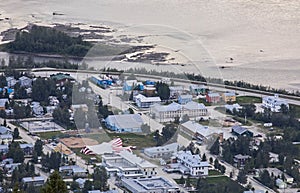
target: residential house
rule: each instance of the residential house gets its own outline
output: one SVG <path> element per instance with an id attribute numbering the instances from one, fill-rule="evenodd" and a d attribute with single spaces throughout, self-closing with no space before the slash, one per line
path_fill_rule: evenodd
<path id="1" fill-rule="evenodd" d="M 0 126 L 0 133 L 1 135 L 8 134 L 12 134 L 12 130 L 4 126 Z"/>
<path id="2" fill-rule="evenodd" d="M 174 99 L 181 95 L 185 93 L 184 88 L 183 86 L 171 86 L 169 87 L 170 93 L 170 98 L 173 99 Z"/>
<path id="3" fill-rule="evenodd" d="M 208 112 L 207 109 L 204 104 L 191 101 L 186 104 L 182 105 L 179 104 L 174 102 L 168 105 L 162 105 L 156 104 L 151 106 L 150 112 L 153 117 L 161 122 L 169 121 L 172 120 L 177 117 L 181 117 L 184 115 L 188 115 L 189 118 L 198 118 L 202 116 L 207 116 Z"/>
<path id="4" fill-rule="evenodd" d="M 283 105 L 285 105 L 288 109 L 289 107 L 289 105 L 285 99 L 281 99 L 278 94 L 273 95 L 275 96 L 269 96 L 263 97 L 262 102 L 262 106 L 265 108 L 269 109 L 273 112 L 280 112 L 282 104 Z"/>
<path id="5" fill-rule="evenodd" d="M 139 108 L 149 108 L 151 105 L 156 104 L 160 104 L 161 102 L 161 101 L 160 97 L 147 97 L 141 94 L 137 94 L 139 95 L 134 96 L 134 100 L 136 104 Z"/>
<path id="6" fill-rule="evenodd" d="M 177 143 L 173 143 L 166 145 L 162 146 L 154 147 L 145 148 L 144 150 L 144 154 L 149 157 L 152 158 L 166 158 L 166 159 L 170 158 L 173 154 L 177 152 L 179 148 L 179 144 Z"/>
<path id="7" fill-rule="evenodd" d="M 237 125 L 236 125 L 232 127 L 232 133 L 238 136 L 244 136 L 253 137 L 253 132 L 250 131 L 244 127 Z"/>
<path id="8" fill-rule="evenodd" d="M 23 151 L 25 156 L 26 155 L 32 155 L 33 153 L 34 145 L 32 144 L 23 143 L 25 144 L 20 144 L 20 147 Z"/>
<path id="9" fill-rule="evenodd" d="M 215 93 L 211 92 L 212 93 L 207 93 L 206 96 L 206 102 L 211 103 L 219 103 L 221 101 L 221 97 L 219 93 Z"/>
<path id="10" fill-rule="evenodd" d="M 156 91 L 156 89 L 154 85 L 148 85 L 144 86 L 144 87 L 143 91 L 146 96 L 154 96 Z"/>
<path id="11" fill-rule="evenodd" d="M 260 176 L 258 175 L 265 170 L 267 170 L 271 176 L 274 176 L 276 178 L 282 178 L 282 175 L 284 175 L 285 180 L 283 181 L 289 184 L 292 184 L 294 182 L 294 178 L 290 176 L 281 170 L 280 170 L 277 168 L 263 168 L 258 170 L 257 169 L 256 176 Z"/>
<path id="12" fill-rule="evenodd" d="M 2 134 L 4 135 L 0 135 L 0 143 L 3 144 L 8 144 L 12 142 L 13 138 L 12 134 Z"/>
<path id="13" fill-rule="evenodd" d="M 40 176 L 37 176 L 33 177 L 26 177 L 22 178 L 22 181 L 23 185 L 36 187 L 41 186 L 43 186 L 45 182 L 45 181 L 44 177 Z"/>
<path id="14" fill-rule="evenodd" d="M 181 104 L 187 104 L 187 103 L 192 101 L 193 99 L 192 95 L 179 95 L 178 98 L 178 103 Z"/>
<path id="15" fill-rule="evenodd" d="M 232 114 L 234 111 L 238 111 L 237 112 L 241 110 L 242 109 L 244 108 L 237 103 L 234 104 L 226 104 L 225 107 L 226 111 L 230 111 Z"/>
<path id="16" fill-rule="evenodd" d="M 208 91 L 208 87 L 204 85 L 200 85 L 192 84 L 189 86 L 189 89 L 191 93 L 191 94 L 196 95 L 200 95 L 198 94 L 205 95 Z"/>
<path id="17" fill-rule="evenodd" d="M 88 179 L 79 178 L 74 181 L 77 183 L 78 183 L 80 189 L 81 187 L 81 189 L 84 188 L 84 185 L 87 180 Z"/>
<path id="18" fill-rule="evenodd" d="M 0 152 L 4 154 L 8 152 L 9 149 L 8 144 L 3 144 L 5 145 L 0 145 Z"/>
<path id="19" fill-rule="evenodd" d="M 7 85 L 9 88 L 13 88 L 16 83 L 17 83 L 17 80 L 12 76 L 8 76 L 10 77 L 6 77 Z"/>
<path id="20" fill-rule="evenodd" d="M 265 191 L 263 190 L 252 190 L 254 191 L 250 190 L 249 191 L 245 191 L 242 193 L 265 193 Z"/>
<path id="21" fill-rule="evenodd" d="M 166 179 L 162 177 L 152 177 L 154 178 L 134 179 L 127 179 L 125 178 L 121 179 L 122 183 L 121 181 L 122 186 L 126 188 L 128 190 L 133 193 L 179 193 L 180 191 L 179 187 Z"/>
<path id="22" fill-rule="evenodd" d="M 23 87 L 27 88 L 32 87 L 32 79 L 28 77 L 24 76 L 23 76 L 19 78 L 19 82 L 21 87 Z"/>
<path id="23" fill-rule="evenodd" d="M 123 85 L 123 91 L 127 93 L 129 93 L 136 88 L 138 90 L 142 91 L 144 90 L 144 86 L 142 82 L 138 82 L 137 80 L 126 80 Z"/>
<path id="24" fill-rule="evenodd" d="M 6 98 L 2 98 L 4 99 L 0 99 L 0 110 L 4 110 L 6 109 L 5 105 L 6 107 L 6 103 L 9 103 L 9 100 Z"/>
<path id="25" fill-rule="evenodd" d="M 142 132 L 141 127 L 144 123 L 143 119 L 142 118 L 139 114 L 125 114 L 121 115 L 109 115 L 105 120 L 105 124 L 108 129 L 118 132 Z"/>
<path id="26" fill-rule="evenodd" d="M 222 93 L 222 100 L 227 103 L 230 102 L 235 102 L 236 100 L 236 94 L 233 92 L 224 92 L 226 93 Z"/>
<path id="27" fill-rule="evenodd" d="M 67 74 L 61 73 L 56 73 L 58 74 L 54 74 L 50 75 L 50 78 L 54 80 L 57 83 L 55 84 L 61 86 L 68 82 L 75 82 L 75 79 L 69 74 L 65 73 Z"/>
<path id="28" fill-rule="evenodd" d="M 152 177 L 156 175 L 157 173 L 156 168 L 157 170 L 157 166 L 137 156 L 131 152 L 124 150 L 117 154 L 116 153 L 106 154 L 102 155 L 102 162 L 105 167 L 108 174 L 113 175 L 117 175 L 121 177 L 131 178 L 146 177 Z"/>
<path id="29" fill-rule="evenodd" d="M 208 171 L 210 167 L 210 166 L 207 161 L 201 161 L 201 159 L 199 155 L 194 155 L 189 151 L 180 151 L 175 155 L 176 159 L 176 163 L 167 164 L 164 169 L 164 171 L 169 172 L 179 172 L 185 175 L 190 175 L 195 177 L 198 176 L 206 176 L 208 175 Z"/>
<path id="30" fill-rule="evenodd" d="M 77 165 L 65 165 L 67 166 L 63 166 L 59 167 L 59 173 L 60 173 L 65 176 L 71 176 L 82 177 L 86 177 L 87 175 L 87 170 Z"/>
<path id="31" fill-rule="evenodd" d="M 244 167 L 247 161 L 248 160 L 252 157 L 248 155 L 244 155 L 238 154 L 239 155 L 235 155 L 234 158 L 234 164 L 237 168 L 241 168 Z"/>
<path id="32" fill-rule="evenodd" d="M 37 102 L 33 101 L 31 104 L 33 114 L 37 116 L 42 116 L 44 114 L 44 110 L 42 106 L 41 106 L 39 102 Z"/>
<path id="33" fill-rule="evenodd" d="M 286 189 L 287 188 L 287 184 L 282 180 L 283 179 L 277 178 L 275 181 L 276 186 L 280 189 Z"/>

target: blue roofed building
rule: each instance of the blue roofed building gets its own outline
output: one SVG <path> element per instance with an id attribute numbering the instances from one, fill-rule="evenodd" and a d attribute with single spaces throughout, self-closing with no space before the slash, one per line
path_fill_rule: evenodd
<path id="1" fill-rule="evenodd" d="M 33 177 L 26 177 L 22 178 L 22 182 L 24 185 L 31 186 L 35 187 L 42 186 L 44 185 L 45 181 L 44 177 L 40 176 L 37 176 Z"/>
<path id="2" fill-rule="evenodd" d="M 142 132 L 141 127 L 144 123 L 143 119 L 142 118 L 139 114 L 124 114 L 122 115 L 109 115 L 105 120 L 105 124 L 107 128 L 113 131 L 120 132 Z"/>

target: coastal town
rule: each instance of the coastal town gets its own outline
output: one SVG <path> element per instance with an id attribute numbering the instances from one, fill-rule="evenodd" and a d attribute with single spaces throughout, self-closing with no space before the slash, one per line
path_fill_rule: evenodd
<path id="1" fill-rule="evenodd" d="M 236 193 L 300 193 L 300 127 L 299 34 L 300 4 L 298 0 L 283 1 L 279 0 L 261 1 L 226 0 L 210 1 L 108 1 L 104 0 L 90 1 L 74 0 L 70 1 L 10 0 L 0 2 L 0 193 Z"/>
<path id="2" fill-rule="evenodd" d="M 299 182 L 298 157 L 299 153 L 297 141 L 286 142 L 288 133 L 283 130 L 287 124 L 286 119 L 295 119 L 295 124 L 299 126 L 299 101 L 291 102 L 277 94 L 259 97 L 256 95 L 233 90 L 215 88 L 202 84 L 176 82 L 170 78 L 146 79 L 136 74 L 125 75 L 113 73 L 94 74 L 81 72 L 40 71 L 28 73 L 14 71 L 14 75 L 6 71 L 1 77 L 1 136 L 1 192 L 20 190 L 39 192 L 49 179 L 56 175 L 60 176 L 68 191 L 93 193 L 100 192 L 194 192 L 200 189 L 204 191 L 217 183 L 223 183 L 222 187 L 215 187 L 217 191 L 235 190 L 246 193 L 255 192 L 296 192 Z M 283 148 L 285 152 L 277 151 Z"/>

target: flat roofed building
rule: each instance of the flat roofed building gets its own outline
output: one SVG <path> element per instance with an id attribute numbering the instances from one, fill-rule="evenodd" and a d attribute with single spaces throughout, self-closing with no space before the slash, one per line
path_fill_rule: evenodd
<path id="1" fill-rule="evenodd" d="M 179 104 L 174 102 L 168 105 L 158 105 L 158 104 L 151 106 L 151 110 L 150 111 L 152 116 L 161 122 L 169 121 L 177 117 L 182 117 L 183 115 L 187 115 L 191 118 L 195 118 L 203 116 L 206 116 L 208 112 L 207 109 L 204 104 L 191 101 L 186 104 L 182 105 Z"/>
<path id="2" fill-rule="evenodd" d="M 177 143 L 171 143 L 173 144 L 164 145 L 166 146 L 152 147 L 144 149 L 144 154 L 151 158 L 169 158 L 173 155 L 172 154 L 177 152 L 179 148 L 179 144 Z"/>
<path id="3" fill-rule="evenodd" d="M 102 162 L 106 168 L 109 174 L 110 173 L 115 173 L 121 176 L 126 177 L 132 178 L 141 177 L 148 177 L 155 176 L 157 173 L 156 168 L 157 170 L 157 166 L 143 159 L 128 151 L 121 151 L 120 153 L 116 154 L 115 153 L 111 154 L 104 154 L 102 157 Z"/>
<path id="4" fill-rule="evenodd" d="M 162 177 L 153 177 L 153 178 L 133 179 L 129 179 L 123 178 L 122 181 L 122 185 L 131 192 L 134 193 L 179 193 L 180 191 L 179 187 L 166 179 Z"/>
<path id="5" fill-rule="evenodd" d="M 219 136 L 222 132 L 223 131 L 209 129 L 207 126 L 204 126 L 194 121 L 188 121 L 186 122 L 181 124 L 180 126 L 180 130 L 185 133 L 191 137 L 195 137 L 202 140 L 202 141 L 206 141 L 216 136 Z"/>
<path id="6" fill-rule="evenodd" d="M 87 174 L 87 170 L 77 165 L 66 165 L 68 166 L 63 166 L 59 167 L 59 172 L 67 176 L 72 176 L 85 177 Z"/>
<path id="7" fill-rule="evenodd" d="M 38 186 L 43 186 L 45 182 L 45 181 L 44 177 L 40 176 L 37 176 L 33 177 L 26 177 L 22 178 L 22 183 L 25 185 L 37 187 Z"/>
<path id="8" fill-rule="evenodd" d="M 107 127 L 111 130 L 118 132 L 142 132 L 141 127 L 144 122 L 142 118 L 139 114 L 125 114 L 121 115 L 110 115 L 105 119 L 105 123 Z"/>

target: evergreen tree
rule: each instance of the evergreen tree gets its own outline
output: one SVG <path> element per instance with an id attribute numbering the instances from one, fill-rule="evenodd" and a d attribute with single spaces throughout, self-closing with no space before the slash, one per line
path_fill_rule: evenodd
<path id="1" fill-rule="evenodd" d="M 41 192 L 44 193 L 66 193 L 68 192 L 67 187 L 65 183 L 59 174 L 58 171 L 55 171 L 54 173 L 50 175 L 44 187 L 43 187 Z"/>
<path id="2" fill-rule="evenodd" d="M 238 176 L 237 177 L 237 181 L 242 184 L 246 184 L 247 182 L 247 177 L 244 170 L 239 170 Z"/>
<path id="3" fill-rule="evenodd" d="M 211 147 L 210 149 L 210 153 L 214 155 L 219 155 L 220 153 L 220 149 L 219 138 L 217 138 L 217 139 Z"/>
<path id="4" fill-rule="evenodd" d="M 16 127 L 13 132 L 13 140 L 20 138 L 19 137 L 19 131 L 17 127 Z"/>

